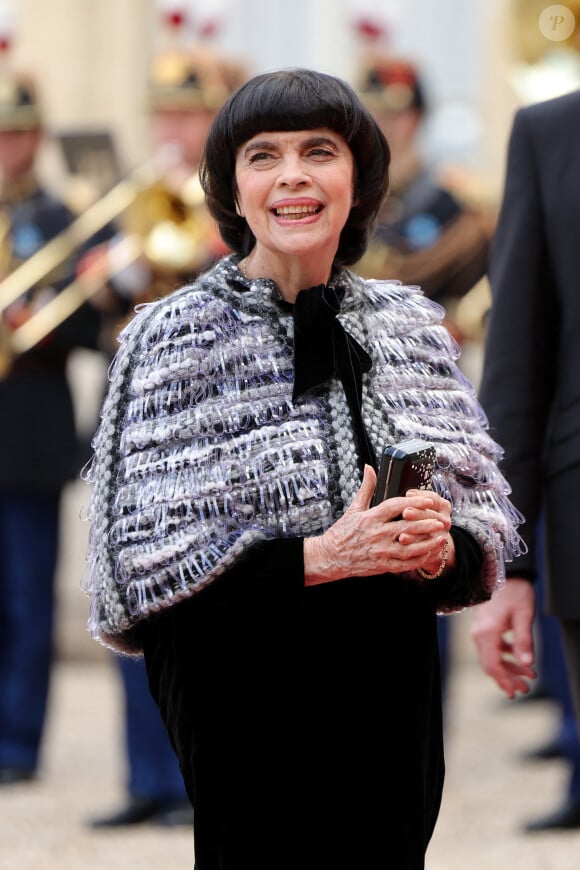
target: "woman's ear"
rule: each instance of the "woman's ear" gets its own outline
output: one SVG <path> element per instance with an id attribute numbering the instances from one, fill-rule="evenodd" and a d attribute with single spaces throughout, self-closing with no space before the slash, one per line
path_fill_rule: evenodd
<path id="1" fill-rule="evenodd" d="M 240 217 L 244 218 L 245 216 L 241 207 L 238 200 L 237 195 L 234 200 L 236 214 Z"/>

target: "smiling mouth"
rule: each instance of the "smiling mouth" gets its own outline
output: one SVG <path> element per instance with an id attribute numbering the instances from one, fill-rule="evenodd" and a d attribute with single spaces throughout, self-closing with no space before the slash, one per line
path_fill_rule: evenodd
<path id="1" fill-rule="evenodd" d="M 321 205 L 290 205 L 272 209 L 275 216 L 293 219 L 299 219 L 303 217 L 318 214 L 322 209 Z"/>

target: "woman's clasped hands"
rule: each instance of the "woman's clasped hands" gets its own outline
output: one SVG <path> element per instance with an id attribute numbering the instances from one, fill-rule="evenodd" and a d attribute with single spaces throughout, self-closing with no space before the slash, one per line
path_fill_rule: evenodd
<path id="1" fill-rule="evenodd" d="M 345 513 L 321 536 L 304 539 L 305 585 L 314 585 L 351 577 L 376 575 L 386 573 L 408 573 L 421 569 L 430 574 L 436 574 L 444 560 L 447 568 L 453 567 L 455 559 L 453 540 L 449 532 L 451 525 L 451 503 L 433 491 L 409 490 L 405 496 L 388 499 L 371 508 L 370 504 L 376 484 L 376 472 L 367 464 L 360 489 Z"/>

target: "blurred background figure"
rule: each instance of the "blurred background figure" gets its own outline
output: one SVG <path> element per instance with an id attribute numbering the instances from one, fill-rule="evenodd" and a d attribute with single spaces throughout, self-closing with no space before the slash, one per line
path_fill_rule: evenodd
<path id="1" fill-rule="evenodd" d="M 160 175 L 158 182 L 145 189 L 125 215 L 123 224 L 126 232 L 136 232 L 142 240 L 142 260 L 148 268 L 150 279 L 137 301 L 153 299 L 165 294 L 206 267 L 223 254 L 225 249 L 214 222 L 208 214 L 198 176 L 199 165 L 206 137 L 216 112 L 227 98 L 244 80 L 245 70 L 234 59 L 224 56 L 211 46 L 199 43 L 166 50 L 154 60 L 150 75 L 148 101 L 153 158 L 157 163 Z"/>
<path id="2" fill-rule="evenodd" d="M 140 257 L 132 270 L 125 273 L 126 294 L 116 280 L 110 287 L 109 309 L 112 314 L 113 338 L 121 315 L 137 303 L 151 301 L 185 283 L 207 267 L 226 250 L 207 209 L 197 175 L 206 137 L 215 114 L 225 100 L 245 79 L 246 70 L 238 61 L 202 44 L 178 45 L 160 54 L 153 62 L 149 85 L 149 109 L 153 155 L 165 169 L 163 177 L 141 192 L 122 219 L 120 236 L 89 257 L 92 269 L 102 269 L 105 276 L 114 256 L 115 246 L 123 243 L 124 234 L 138 234 Z M 123 686 L 126 754 L 128 770 L 125 802 L 118 810 L 89 822 L 94 828 L 109 828 L 146 822 L 167 826 L 192 825 L 192 809 L 186 794 L 174 752 L 149 690 L 143 661 L 117 655 L 116 660 Z"/>
<path id="3" fill-rule="evenodd" d="M 206 208 L 198 177 L 198 170 L 205 139 L 215 113 L 232 91 L 243 81 L 244 71 L 240 63 L 203 44 L 179 45 L 158 55 L 153 62 L 149 80 L 147 102 L 151 142 L 151 157 L 144 168 L 143 181 L 128 205 L 124 206 L 118 221 L 120 231 L 110 242 L 92 250 L 83 261 L 83 267 L 93 278 L 101 275 L 105 291 L 100 294 L 99 305 L 109 313 L 110 334 L 103 339 L 103 346 L 114 354 L 121 317 L 129 315 L 135 305 L 163 296 L 197 274 L 224 253 L 224 245 Z M 126 266 L 117 270 L 121 250 L 131 250 Z"/>
<path id="4" fill-rule="evenodd" d="M 495 210 L 487 206 L 482 199 L 476 202 L 466 184 L 463 191 L 447 183 L 442 168 L 434 167 L 425 151 L 423 135 L 429 112 L 427 89 L 417 65 L 406 58 L 396 57 L 386 53 L 370 54 L 366 57 L 359 70 L 357 88 L 386 134 L 391 150 L 390 188 L 374 239 L 367 253 L 357 268 L 368 276 L 397 278 L 406 283 L 418 283 L 427 296 L 441 303 L 447 310 L 447 325 L 461 345 L 465 337 L 461 324 L 454 316 L 454 306 L 485 277 L 487 253 L 495 222 Z"/>
<path id="5" fill-rule="evenodd" d="M 64 244 L 61 255 L 48 262 L 42 280 L 22 281 L 19 291 L 10 290 L 6 283 L 21 276 L 20 267 L 36 255 L 42 257 L 46 244 L 67 229 L 76 217 L 66 205 L 44 189 L 37 174 L 37 161 L 44 138 L 44 122 L 34 79 L 3 68 L 0 74 L 0 400 L 2 410 L 0 441 L 0 787 L 33 779 L 39 771 L 53 657 L 53 629 L 55 605 L 55 574 L 59 543 L 59 513 L 63 487 L 79 473 L 81 461 L 72 397 L 65 366 L 74 347 L 97 348 L 101 321 L 96 308 L 85 303 L 50 330 L 26 352 L 16 353 L 13 346 L 18 329 L 31 322 L 31 317 L 68 287 L 75 275 L 78 259 L 89 246 L 107 237 L 106 227 L 96 237 L 70 251 Z"/>
<path id="6" fill-rule="evenodd" d="M 492 208 L 445 183 L 441 174 L 430 162 L 425 150 L 423 135 L 429 109 L 425 83 L 417 65 L 407 58 L 370 51 L 360 65 L 356 85 L 359 93 L 376 118 L 387 138 L 391 150 L 390 187 L 375 234 L 364 257 L 354 269 L 367 277 L 399 279 L 406 284 L 418 284 L 428 296 L 446 308 L 446 326 L 461 346 L 467 340 L 479 341 L 483 334 L 483 319 L 488 300 L 485 278 L 487 257 L 496 215 Z M 438 621 L 443 683 L 445 689 L 450 663 L 450 617 L 440 617 Z M 458 302 L 476 289 L 482 302 L 460 310 Z"/>

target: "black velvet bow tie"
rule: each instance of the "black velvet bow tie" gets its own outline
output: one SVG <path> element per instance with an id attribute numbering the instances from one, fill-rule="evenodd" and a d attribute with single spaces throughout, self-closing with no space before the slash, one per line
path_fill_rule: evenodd
<path id="1" fill-rule="evenodd" d="M 344 295 L 344 288 L 319 285 L 299 292 L 294 307 L 294 362 L 295 370 L 293 396 L 294 401 L 307 391 L 330 380 L 335 375 L 341 379 L 352 416 L 362 459 L 376 467 L 376 459 L 365 431 L 361 415 L 362 375 L 371 369 L 372 361 L 367 352 L 344 328 L 337 318 Z"/>

